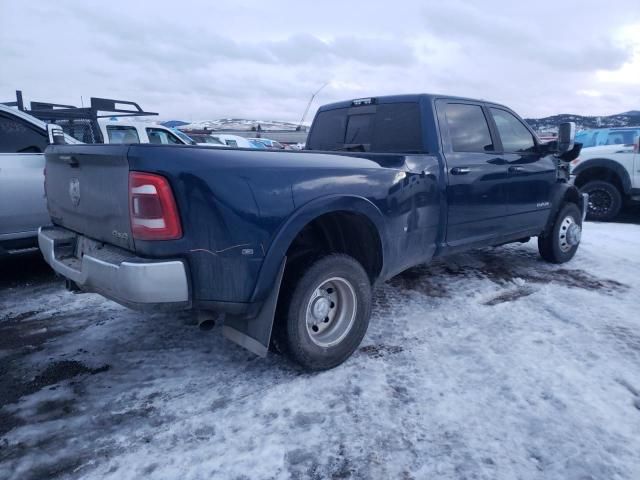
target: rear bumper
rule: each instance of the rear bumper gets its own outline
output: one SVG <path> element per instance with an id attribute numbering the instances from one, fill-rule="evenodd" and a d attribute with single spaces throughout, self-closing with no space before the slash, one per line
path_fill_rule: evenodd
<path id="1" fill-rule="evenodd" d="M 123 250 L 93 241 L 60 227 L 42 227 L 38 233 L 39 247 L 46 261 L 57 273 L 74 282 L 83 290 L 95 292 L 126 306 L 138 309 L 152 309 L 156 308 L 181 309 L 190 307 L 190 292 L 186 264 L 181 260 L 169 260 L 159 261 L 141 258 Z"/>

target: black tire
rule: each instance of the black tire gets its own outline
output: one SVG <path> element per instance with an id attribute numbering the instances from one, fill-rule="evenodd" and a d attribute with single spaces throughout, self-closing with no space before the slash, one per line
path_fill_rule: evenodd
<path id="1" fill-rule="evenodd" d="M 316 371 L 334 368 L 344 362 L 359 346 L 368 328 L 372 301 L 372 288 L 368 275 L 360 264 L 352 257 L 342 254 L 331 254 L 313 262 L 309 266 L 295 268 L 286 273 L 281 296 L 279 300 L 276 323 L 274 329 L 272 348 L 286 354 L 294 361 L 306 369 Z M 318 320 L 311 314 L 320 297 L 324 298 L 323 302 L 336 312 L 351 312 L 348 308 L 342 306 L 338 296 L 343 288 L 346 292 L 345 297 L 352 298 L 350 302 L 344 301 L 345 305 L 354 305 L 354 311 L 346 315 L 335 316 L 330 320 Z M 318 325 L 308 325 L 307 318 L 319 323 L 323 331 L 312 333 L 312 329 Z M 317 291 L 330 292 L 333 297 L 323 295 L 312 297 Z M 329 341 L 332 337 L 326 337 L 333 332 L 335 344 Z M 327 285 L 326 291 L 318 288 Z"/>
<path id="2" fill-rule="evenodd" d="M 622 195 L 616 186 L 610 182 L 597 180 L 588 182 L 580 188 L 580 192 L 589 194 L 589 204 L 587 214 L 587 220 L 604 221 L 609 221 L 614 219 L 618 214 L 622 206 Z"/>
<path id="3" fill-rule="evenodd" d="M 557 215 L 553 225 L 548 232 L 538 237 L 538 247 L 540 255 L 545 261 L 558 264 L 567 262 L 573 258 L 580 244 L 568 245 L 567 240 L 567 223 L 576 223 L 581 230 L 582 224 L 582 214 L 578 206 L 572 203 L 566 203 L 560 210 Z"/>

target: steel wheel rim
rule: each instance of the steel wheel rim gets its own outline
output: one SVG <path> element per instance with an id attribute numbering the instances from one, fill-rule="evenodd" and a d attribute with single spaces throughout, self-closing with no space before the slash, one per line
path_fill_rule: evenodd
<path id="1" fill-rule="evenodd" d="M 357 298 L 354 287 L 349 281 L 341 277 L 332 277 L 323 281 L 315 288 L 308 301 L 306 311 L 306 326 L 307 332 L 312 342 L 321 347 L 326 348 L 340 343 L 347 335 L 354 324 L 357 310 Z"/>
<path id="2" fill-rule="evenodd" d="M 565 253 L 571 250 L 574 246 L 578 244 L 581 238 L 581 227 L 572 216 L 568 216 L 563 219 L 558 232 L 559 238 L 559 247 L 562 252 Z"/>
<path id="3" fill-rule="evenodd" d="M 589 202 L 588 206 L 590 211 L 597 214 L 603 214 L 607 212 L 611 207 L 613 203 L 613 200 L 610 194 L 605 190 L 600 189 L 596 189 L 589 192 Z"/>

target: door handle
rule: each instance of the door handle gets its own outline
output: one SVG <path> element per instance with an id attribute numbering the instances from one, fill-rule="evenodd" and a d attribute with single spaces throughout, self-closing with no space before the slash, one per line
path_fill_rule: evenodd
<path id="1" fill-rule="evenodd" d="M 470 173 L 471 169 L 467 167 L 455 167 L 450 170 L 451 174 L 456 175 L 462 175 Z"/>
<path id="2" fill-rule="evenodd" d="M 520 173 L 525 171 L 524 167 L 518 166 L 510 166 L 508 169 L 509 173 Z"/>

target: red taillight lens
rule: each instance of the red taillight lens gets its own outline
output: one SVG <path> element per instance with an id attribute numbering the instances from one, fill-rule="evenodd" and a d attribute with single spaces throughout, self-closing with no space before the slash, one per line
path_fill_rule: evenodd
<path id="1" fill-rule="evenodd" d="M 171 240 L 181 238 L 182 234 L 180 219 L 171 188 L 166 178 L 153 174 L 138 172 L 129 172 L 129 202 L 131 226 L 134 239 L 143 240 Z"/>

